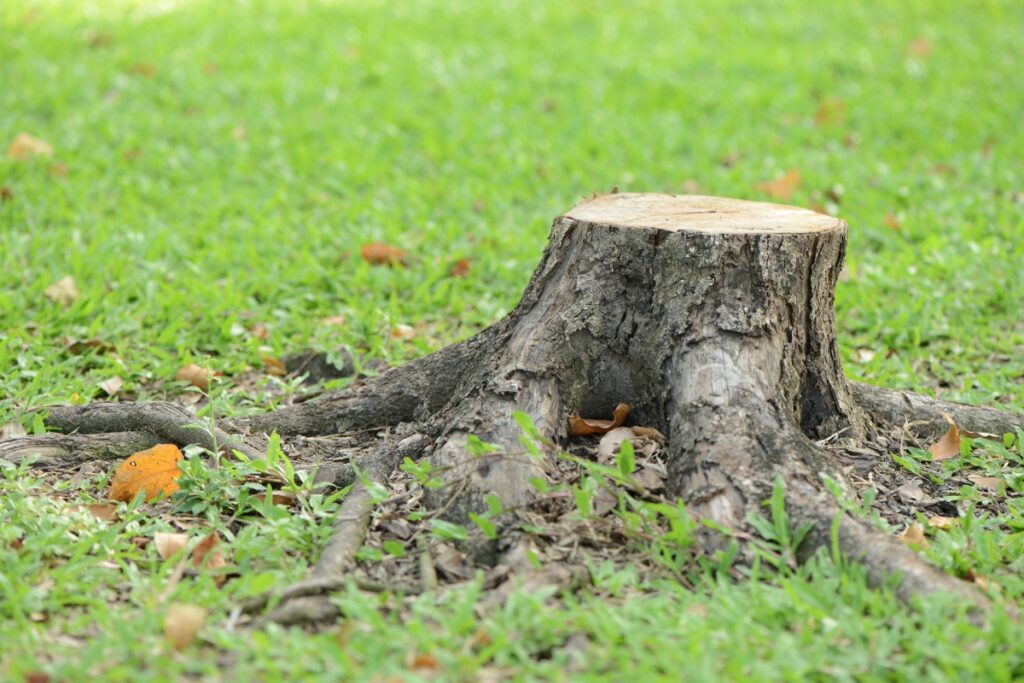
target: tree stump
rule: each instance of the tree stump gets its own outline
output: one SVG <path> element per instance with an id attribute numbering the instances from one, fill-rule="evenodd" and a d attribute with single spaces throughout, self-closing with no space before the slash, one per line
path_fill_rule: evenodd
<path id="1" fill-rule="evenodd" d="M 523 429 L 512 414 L 525 412 L 545 437 L 564 444 L 570 415 L 601 415 L 620 402 L 632 406 L 632 423 L 656 428 L 668 437 L 668 489 L 695 516 L 741 532 L 781 478 L 791 522 L 811 528 L 800 549 L 803 555 L 830 544 L 863 563 L 870 578 L 880 583 L 896 572 L 903 577 L 897 592 L 905 598 L 938 591 L 955 594 L 974 606 L 988 601 L 971 585 L 936 570 L 903 545 L 865 521 L 844 514 L 822 481 L 829 477 L 855 499 L 834 456 L 817 443 L 839 437 L 855 445 L 913 419 L 933 419 L 948 411 L 967 429 L 1003 432 L 1024 424 L 1024 416 L 970 407 L 848 382 L 841 368 L 835 333 L 834 289 L 844 256 L 847 231 L 844 221 L 800 208 L 712 197 L 625 193 L 593 196 L 554 221 L 546 250 L 518 305 L 507 317 L 465 341 L 358 383 L 354 388 L 261 415 L 220 422 L 224 431 L 210 434 L 182 428 L 190 421 L 165 405 L 98 405 L 50 409 L 46 424 L 62 433 L 122 433 L 136 441 L 155 437 L 260 451 L 260 435 L 271 432 L 321 444 L 377 428 L 394 428 L 386 441 L 369 445 L 357 468 L 368 478 L 383 481 L 403 457 L 428 457 L 450 485 L 432 492 L 427 501 L 456 522 L 484 509 L 486 496 L 496 494 L 510 507 L 527 504 L 536 491 L 530 483 L 551 465 L 542 459 L 516 457 Z M 350 464 L 332 471 L 336 484 L 356 483 L 357 489 L 335 531 L 341 538 L 317 565 L 310 583 L 288 593 L 300 602 L 334 585 L 352 561 L 368 520 L 371 497 L 360 494 Z M 479 461 L 466 451 L 470 435 L 500 447 L 510 456 Z M 476 557 L 494 562 L 497 545 L 480 542 Z M 25 452 L 23 440 L 12 451 Z"/>
<path id="2" fill-rule="evenodd" d="M 610 194 L 585 201 L 555 221 L 547 250 L 517 309 L 500 325 L 492 346 L 443 417 L 447 429 L 433 455 L 436 467 L 452 467 L 464 460 L 463 441 L 467 433 L 512 448 L 522 430 L 510 414 L 519 409 L 532 417 L 544 435 L 564 439 L 569 414 L 602 414 L 621 401 L 632 406 L 634 423 L 656 427 L 669 437 L 669 486 L 695 513 L 735 529 L 766 496 L 776 475 L 817 486 L 821 473 L 842 480 L 811 442 L 843 430 L 856 437 L 866 436 L 870 422 L 853 400 L 839 360 L 834 328 L 833 297 L 845 247 L 846 225 L 840 220 L 799 208 L 718 198 L 648 194 Z M 530 462 L 509 461 L 479 473 L 474 489 L 498 492 L 509 504 L 521 504 L 529 494 Z M 469 495 L 461 501 L 468 511 L 479 505 Z"/>

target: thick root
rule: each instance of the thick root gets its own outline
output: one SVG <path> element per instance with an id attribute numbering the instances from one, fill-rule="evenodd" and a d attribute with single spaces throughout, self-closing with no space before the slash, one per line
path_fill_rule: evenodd
<path id="1" fill-rule="evenodd" d="M 356 482 L 345 498 L 334 522 L 332 535 L 313 568 L 309 578 L 286 589 L 281 603 L 265 616 L 263 620 L 283 624 L 319 621 L 336 616 L 337 610 L 323 595 L 340 587 L 345 580 L 345 576 L 354 568 L 356 554 L 364 541 L 375 504 L 374 500 L 365 482 L 382 484 L 406 457 L 417 458 L 430 446 L 430 439 L 422 434 L 414 434 L 401 439 L 395 438 L 385 443 L 364 459 L 361 474 L 364 478 Z M 256 611 L 266 605 L 266 599 L 251 601 L 247 607 L 247 611 Z"/>
<path id="2" fill-rule="evenodd" d="M 130 431 L 149 433 L 161 442 L 172 443 L 179 446 L 194 444 L 211 451 L 235 449 L 252 458 L 260 457 L 263 448 L 218 428 L 214 428 L 198 423 L 194 415 L 181 406 L 166 402 L 153 402 L 144 404 L 98 403 L 81 406 L 55 406 L 47 408 L 46 426 L 62 433 L 95 434 Z"/>
<path id="3" fill-rule="evenodd" d="M 263 414 L 231 420 L 232 429 L 268 434 L 273 430 L 282 435 L 325 435 L 392 426 L 405 422 L 423 421 L 443 408 L 465 376 L 474 372 L 490 350 L 494 330 L 490 327 L 466 341 L 446 347 L 432 354 L 386 371 L 380 375 L 362 380 L 357 386 L 343 391 L 330 393 L 316 399 Z"/>
<path id="4" fill-rule="evenodd" d="M 948 414 L 960 428 L 976 432 L 1000 435 L 1024 428 L 1024 414 L 946 401 L 907 391 L 895 390 L 851 381 L 852 392 L 859 405 L 879 423 L 898 427 L 910 422 L 929 421 L 933 423 L 930 429 L 931 435 L 937 435 L 949 428 L 942 414 Z"/>
<path id="5" fill-rule="evenodd" d="M 795 524 L 810 523 L 812 527 L 801 549 L 802 560 L 820 548 L 838 550 L 844 558 L 863 564 L 870 585 L 878 587 L 895 583 L 894 590 L 897 597 L 909 605 L 915 600 L 932 595 L 952 596 L 962 604 L 980 612 L 987 611 L 993 605 L 990 599 L 972 584 L 949 575 L 928 563 L 897 539 L 886 534 L 869 523 L 842 512 L 835 501 L 827 494 L 802 482 L 793 482 L 787 486 L 787 509 L 792 510 Z M 838 529 L 832 528 L 838 516 Z"/>
<path id="6" fill-rule="evenodd" d="M 59 465 L 74 465 L 93 460 L 120 460 L 134 453 L 155 446 L 160 441 L 153 434 L 146 432 L 116 432 L 97 434 L 46 434 L 10 439 L 0 443 L 0 459 L 17 463 L 26 458 L 34 456 L 38 458 L 35 464 L 42 467 L 51 467 Z"/>

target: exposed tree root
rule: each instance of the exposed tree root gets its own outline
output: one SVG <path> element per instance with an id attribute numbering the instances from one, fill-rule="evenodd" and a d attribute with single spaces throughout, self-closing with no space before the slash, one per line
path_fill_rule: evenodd
<path id="1" fill-rule="evenodd" d="M 803 483 L 787 483 L 787 501 L 794 514 L 796 525 L 807 521 L 813 525 L 802 548 L 805 559 L 818 548 L 832 548 L 835 541 L 842 556 L 864 565 L 869 582 L 876 586 L 882 586 L 899 576 L 894 591 L 899 598 L 910 605 L 914 599 L 935 595 L 953 596 L 962 604 L 984 611 L 991 606 L 991 601 L 971 584 L 943 572 L 928 563 L 898 540 L 883 533 L 870 523 L 842 514 L 835 501 L 828 495 Z M 837 536 L 833 538 L 833 523 L 839 517 Z"/>
<path id="2" fill-rule="evenodd" d="M 631 423 L 655 428 L 667 435 L 667 494 L 684 502 L 691 514 L 747 535 L 749 515 L 759 512 L 777 477 L 785 482 L 787 510 L 794 522 L 812 525 L 800 554 L 832 547 L 863 563 L 874 584 L 902 575 L 896 593 L 904 600 L 941 591 L 982 610 L 990 601 L 972 585 L 944 574 L 871 525 L 844 514 L 821 484 L 826 476 L 856 497 L 833 455 L 814 444 L 839 435 L 852 446 L 913 420 L 932 420 L 947 412 L 967 430 L 1000 433 L 1024 425 L 1024 415 L 972 407 L 846 381 L 835 340 L 833 295 L 847 240 L 843 221 L 796 208 L 710 198 L 661 195 L 606 195 L 588 200 L 554 222 L 548 247 L 515 311 L 471 339 L 318 398 L 261 415 L 221 421 L 217 429 L 199 426 L 187 411 L 171 404 L 106 404 L 50 409 L 46 425 L 65 434 L 32 441 L 50 457 L 79 457 L 157 440 L 215 449 L 232 448 L 257 457 L 270 431 L 286 436 L 290 446 L 324 461 L 318 480 L 352 488 L 343 503 L 330 540 L 308 579 L 286 589 L 266 619 L 285 624 L 335 619 L 338 609 L 324 596 L 350 582 L 356 554 L 364 540 L 375 502 L 365 482 L 383 483 L 405 457 L 428 457 L 446 485 L 424 496 L 433 513 L 463 524 L 495 494 L 509 510 L 527 506 L 537 494 L 531 481 L 553 472 L 550 453 L 566 440 L 569 415 L 599 416 L 620 401 L 632 405 Z M 481 564 L 514 563 L 515 542 L 468 542 L 464 548 Z M 502 457 L 471 457 L 469 445 L 475 437 L 502 450 Z M 530 418 L 533 457 L 523 457 L 523 428 L 517 410 Z M 421 586 L 432 586 L 433 557 L 422 554 Z M 33 450 L 21 440 L 0 446 L 0 456 Z M 569 585 L 575 578 L 538 573 L 530 580 Z M 264 609 L 267 599 L 250 602 L 249 610 Z"/>
<path id="3" fill-rule="evenodd" d="M 11 439 L 0 442 L 0 459 L 17 463 L 30 456 L 38 456 L 37 465 L 44 467 L 58 465 L 74 465 L 93 460 L 120 460 L 138 451 L 149 448 L 159 443 L 159 439 L 152 434 L 145 432 L 114 432 L 98 434 L 66 434 L 52 433 Z"/>
<path id="4" fill-rule="evenodd" d="M 472 372 L 489 350 L 492 334 L 490 328 L 472 338 L 365 380 L 353 388 L 324 395 L 316 400 L 282 408 L 268 413 L 232 420 L 231 424 L 235 429 L 260 433 L 275 431 L 282 435 L 302 434 L 306 436 L 336 434 L 392 426 L 404 422 L 422 421 L 433 415 L 445 405 L 464 376 Z"/>
<path id="5" fill-rule="evenodd" d="M 995 434 L 1013 433 L 1015 429 L 1024 429 L 1024 414 L 946 401 L 907 391 L 895 390 L 851 381 L 851 390 L 858 403 L 880 423 L 899 426 L 912 421 L 932 421 L 931 435 L 940 434 L 949 428 L 942 414 L 949 414 L 960 428 L 975 432 Z"/>
<path id="6" fill-rule="evenodd" d="M 219 427 L 211 428 L 198 422 L 195 416 L 181 406 L 166 402 L 153 402 L 143 404 L 97 403 L 80 406 L 53 406 L 46 409 L 47 415 L 45 421 L 47 427 L 66 434 L 99 434 L 131 431 L 152 434 L 158 441 L 180 445 L 195 444 L 211 451 L 236 449 L 250 457 L 259 457 L 263 449 L 262 444 L 257 445 L 236 434 L 230 434 Z"/>
<path id="7" fill-rule="evenodd" d="M 284 600 L 266 616 L 265 620 L 285 624 L 293 624 L 305 621 L 317 621 L 330 614 L 331 603 L 323 595 L 326 587 L 337 586 L 354 566 L 356 554 L 363 543 L 375 504 L 366 482 L 383 485 L 387 478 L 406 457 L 417 458 L 430 444 L 430 439 L 422 434 L 414 434 L 401 439 L 395 438 L 385 443 L 364 459 L 361 474 L 363 478 L 356 482 L 345 498 L 334 522 L 332 535 L 313 568 L 310 577 L 286 590 Z"/>

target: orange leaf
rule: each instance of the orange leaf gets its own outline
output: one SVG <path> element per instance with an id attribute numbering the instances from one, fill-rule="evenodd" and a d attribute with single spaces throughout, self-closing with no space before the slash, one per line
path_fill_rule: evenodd
<path id="1" fill-rule="evenodd" d="M 569 417 L 569 432 L 570 436 L 578 436 L 599 434 L 603 434 L 622 425 L 624 421 L 631 411 L 631 407 L 627 404 L 621 403 L 614 408 L 612 420 L 585 419 L 575 415 Z"/>
<path id="2" fill-rule="evenodd" d="M 949 430 L 935 443 L 928 447 L 928 451 L 932 454 L 934 461 L 940 461 L 954 458 L 960 454 L 960 446 L 961 442 L 958 428 L 950 415 L 944 413 L 942 414 L 950 426 Z"/>
<path id="3" fill-rule="evenodd" d="M 755 188 L 767 194 L 773 198 L 787 201 L 791 199 L 795 191 L 801 186 L 802 180 L 801 174 L 798 169 L 794 168 L 788 171 L 782 176 L 771 181 L 759 183 L 755 183 Z"/>
<path id="4" fill-rule="evenodd" d="M 373 265 L 386 265 L 390 266 L 399 265 L 404 265 L 407 259 L 407 253 L 403 250 L 399 248 L 385 243 L 377 242 L 371 242 L 362 246 L 360 252 L 363 259 Z"/>
<path id="5" fill-rule="evenodd" d="M 115 472 L 108 497 L 112 500 L 127 502 L 134 499 L 139 492 L 143 491 L 147 500 L 151 500 L 162 494 L 169 495 L 178 489 L 176 481 L 180 473 L 177 462 L 183 458 L 182 452 L 173 444 L 161 444 L 149 449 L 135 453 L 122 462 Z"/>

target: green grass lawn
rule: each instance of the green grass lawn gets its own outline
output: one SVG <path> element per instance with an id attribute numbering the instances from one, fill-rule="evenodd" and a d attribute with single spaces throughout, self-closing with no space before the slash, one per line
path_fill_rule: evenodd
<path id="1" fill-rule="evenodd" d="M 291 350 L 345 348 L 396 364 L 467 336 L 510 310 L 539 258 L 551 219 L 593 191 L 668 191 L 772 200 L 762 185 L 796 168 L 802 180 L 787 201 L 835 213 L 850 223 L 848 266 L 836 293 L 842 358 L 851 377 L 967 401 L 1024 410 L 1024 135 L 1024 71 L 1020 67 L 1024 4 L 1005 2 L 775 2 L 285 2 L 4 0 L 0 5 L 0 154 L 22 132 L 49 143 L 53 155 L 0 161 L 0 425 L 23 419 L 32 407 L 106 398 L 98 383 L 118 376 L 124 399 L 152 399 L 183 391 L 173 374 L 191 361 L 224 373 L 214 398 L 225 413 L 267 409 L 274 399 L 231 379 Z M 220 587 L 207 575 L 167 585 L 175 565 L 132 540 L 170 529 L 168 519 L 131 506 L 113 525 L 67 510 L 68 496 L 87 503 L 100 489 L 103 472 L 54 488 L 25 469 L 4 468 L 0 487 L 0 681 L 47 671 L 55 680 L 279 680 L 301 678 L 391 680 L 650 680 L 1010 680 L 1024 676 L 1024 627 L 998 611 L 984 630 L 940 598 L 911 610 L 865 586 L 860 570 L 823 556 L 800 569 L 736 582 L 708 570 L 693 577 L 697 589 L 643 581 L 627 568 L 593 567 L 594 587 L 576 595 L 517 594 L 497 610 L 481 610 L 478 586 L 412 599 L 350 591 L 338 595 L 346 620 L 327 632 L 237 629 L 236 602 L 302 576 L 323 543 L 334 503 L 322 499 L 299 515 L 267 514 L 224 542 L 240 576 Z M 934 531 L 928 557 L 951 572 L 984 574 L 998 602 L 1021 606 L 1024 463 L 1019 446 L 981 446 L 941 472 L 971 463 L 991 469 L 1009 483 L 1004 515 L 968 514 L 956 530 Z M 178 654 L 163 644 L 163 609 L 168 602 L 199 604 L 211 610 L 199 642 Z M 383 241 L 408 251 L 408 268 L 373 267 L 360 258 L 361 244 Z M 69 275 L 81 294 L 66 307 L 47 298 L 43 290 Z M 470 265 L 464 278 L 450 272 L 462 258 Z M 972 488 L 957 503 L 983 496 Z"/>

